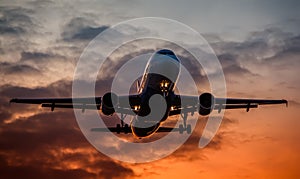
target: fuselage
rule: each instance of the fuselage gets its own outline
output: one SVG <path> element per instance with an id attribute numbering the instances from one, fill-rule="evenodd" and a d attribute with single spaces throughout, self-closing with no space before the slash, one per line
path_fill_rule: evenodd
<path id="1" fill-rule="evenodd" d="M 158 51 L 152 55 L 147 64 L 142 78 L 140 86 L 138 91 L 141 98 L 141 103 L 138 110 L 137 114 L 134 118 L 131 123 L 131 128 L 132 132 L 135 136 L 140 138 L 147 137 L 156 132 L 162 122 L 168 118 L 171 107 L 171 102 L 174 97 L 174 88 L 180 72 L 180 61 L 176 55 L 172 51 L 167 49 L 163 49 Z M 164 100 L 162 104 L 160 100 Z M 156 97 L 154 100 L 154 96 Z"/>

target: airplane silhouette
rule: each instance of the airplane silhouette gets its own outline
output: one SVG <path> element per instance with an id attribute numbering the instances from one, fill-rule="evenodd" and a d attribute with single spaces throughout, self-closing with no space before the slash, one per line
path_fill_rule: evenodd
<path id="1" fill-rule="evenodd" d="M 180 67 L 181 63 L 179 59 L 172 50 L 163 49 L 154 53 L 149 60 L 140 83 L 137 84 L 138 88 L 137 94 L 122 96 L 117 96 L 115 93 L 109 92 L 100 97 L 74 98 L 37 98 L 33 99 L 17 98 L 11 99 L 10 102 L 16 103 L 39 104 L 43 107 L 50 107 L 52 112 L 56 108 L 67 108 L 82 109 L 83 113 L 87 109 L 92 109 L 101 110 L 104 115 L 111 115 L 117 112 L 121 114 L 120 124 L 115 127 L 108 127 L 109 131 L 120 133 L 130 133 L 139 138 L 147 137 L 157 132 L 171 132 L 175 128 L 163 127 L 160 124 L 170 116 L 181 114 L 184 123 L 174 130 L 182 134 L 185 130 L 189 135 L 191 132 L 191 125 L 187 123 L 187 119 L 188 113 L 194 114 L 195 111 L 204 116 L 209 114 L 214 110 L 221 112 L 222 109 L 235 109 L 244 108 L 248 112 L 252 108 L 256 108 L 260 105 L 279 104 L 288 104 L 287 100 L 246 99 L 226 98 L 218 98 L 210 93 L 204 93 L 199 96 L 188 96 L 175 94 L 174 90 L 178 76 L 180 72 Z M 154 95 L 158 95 L 165 100 L 166 106 L 163 110 L 162 114 L 155 114 L 156 112 L 152 110 L 151 99 Z M 125 116 L 127 114 L 135 116 L 129 125 L 124 123 Z M 92 131 L 108 131 L 101 128 L 93 128 Z M 156 110 L 163 108 L 156 104 Z"/>

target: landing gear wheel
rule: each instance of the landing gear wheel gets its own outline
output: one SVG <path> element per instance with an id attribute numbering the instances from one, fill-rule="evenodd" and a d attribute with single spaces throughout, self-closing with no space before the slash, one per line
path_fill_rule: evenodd
<path id="1" fill-rule="evenodd" d="M 120 134 L 121 130 L 121 128 L 120 124 L 117 124 L 116 126 L 117 134 Z"/>
<path id="2" fill-rule="evenodd" d="M 191 125 L 189 123 L 186 128 L 186 130 L 187 134 L 191 134 Z"/>
<path id="3" fill-rule="evenodd" d="M 184 128 L 182 124 L 180 124 L 179 127 L 179 133 L 182 134 L 183 134 Z"/>
<path id="4" fill-rule="evenodd" d="M 129 130 L 129 126 L 130 125 L 126 124 L 124 126 L 124 133 L 127 134 L 128 134 Z"/>

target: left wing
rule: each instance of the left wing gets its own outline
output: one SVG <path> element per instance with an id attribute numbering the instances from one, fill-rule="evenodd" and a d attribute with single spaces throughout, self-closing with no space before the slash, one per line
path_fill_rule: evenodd
<path id="1" fill-rule="evenodd" d="M 246 99 L 228 98 L 215 98 L 215 109 L 219 109 L 217 110 L 224 109 L 236 109 L 245 108 L 247 112 L 251 109 L 249 108 L 256 108 L 260 105 L 264 105 L 281 104 L 286 104 L 287 107 L 288 105 L 288 101 L 283 99 L 281 100 L 276 100 L 258 99 Z M 223 103 L 224 101 L 225 103 L 225 104 Z"/>
<path id="2" fill-rule="evenodd" d="M 288 105 L 288 101 L 283 99 L 281 100 L 256 99 L 250 99 L 228 98 L 216 98 L 208 93 L 205 93 L 207 98 L 203 98 L 203 101 L 200 100 L 201 96 L 187 96 L 175 95 L 174 99 L 172 102 L 173 110 L 171 110 L 169 115 L 176 115 L 181 113 L 184 112 L 188 113 L 189 112 L 193 113 L 198 111 L 200 107 L 200 106 L 204 106 L 209 111 L 214 110 L 218 110 L 220 113 L 222 109 L 239 109 L 244 108 L 247 112 L 252 108 L 258 108 L 259 104 L 260 105 L 285 104 Z M 181 100 L 185 102 L 182 104 Z"/>

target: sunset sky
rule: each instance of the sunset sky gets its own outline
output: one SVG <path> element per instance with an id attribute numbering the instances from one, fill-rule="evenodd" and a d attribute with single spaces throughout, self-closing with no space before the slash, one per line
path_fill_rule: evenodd
<path id="1" fill-rule="evenodd" d="M 153 1 L 139 0 L 118 1 L 114 0 L 74 1 L 68 0 L 58 3 L 51 1 L 20 1 L 2 0 L 0 4 L 0 145 L 0 178 L 137 178 L 141 177 L 146 178 L 300 178 L 299 164 L 300 160 L 300 95 L 299 91 L 300 87 L 300 1 L 292 0 L 283 1 L 275 0 L 262 1 L 258 0 L 247 1 L 195 0 L 181 1 L 177 0 Z M 244 109 L 227 111 L 216 135 L 208 146 L 202 149 L 198 148 L 198 143 L 204 127 L 207 121 L 207 117 L 200 116 L 196 127 L 188 141 L 172 154 L 165 158 L 153 162 L 134 164 L 114 160 L 97 151 L 85 138 L 78 126 L 73 110 L 59 109 L 52 112 L 37 105 L 8 104 L 10 99 L 16 97 L 71 97 L 73 75 L 80 56 L 87 44 L 101 32 L 117 23 L 134 18 L 151 16 L 174 19 L 191 27 L 201 33 L 215 52 L 224 70 L 228 97 L 247 98 L 286 99 L 290 102 L 287 109 L 284 105 L 262 106 L 247 113 Z M 151 40 L 134 42 L 113 54 L 109 73 L 97 81 L 97 94 L 102 95 L 109 89 L 108 83 L 121 63 L 145 52 L 153 52 L 157 48 Z M 199 91 L 205 90 L 207 85 L 204 74 L 190 62 L 183 52 L 179 50 L 176 52 L 196 80 Z"/>

